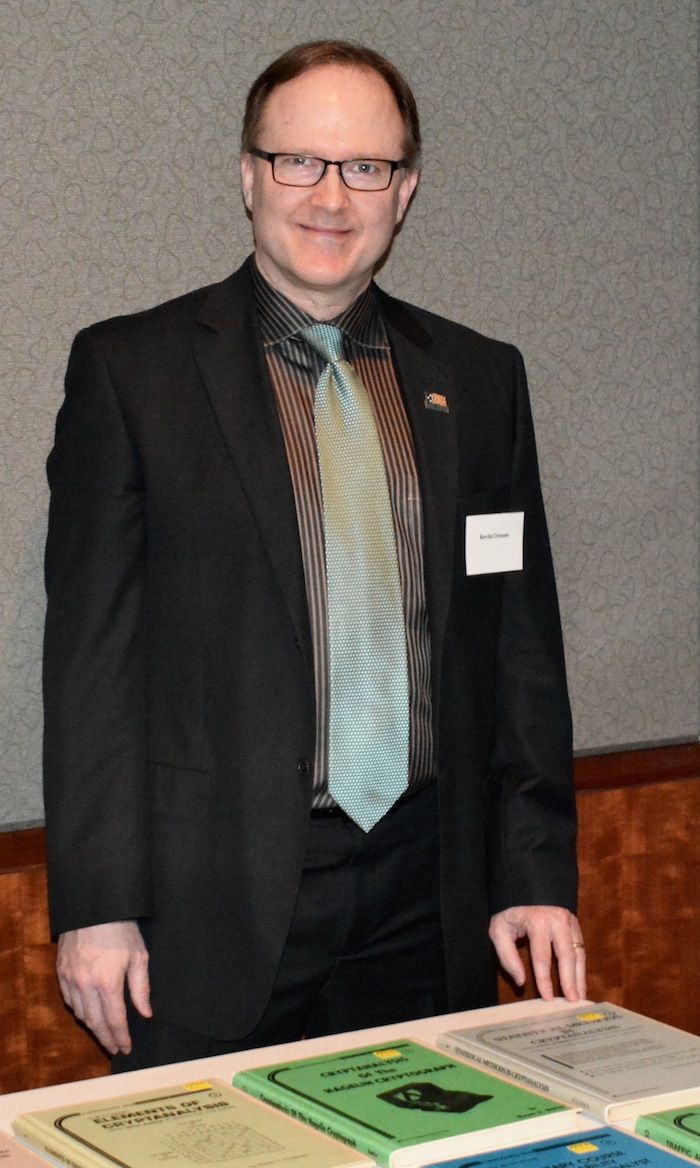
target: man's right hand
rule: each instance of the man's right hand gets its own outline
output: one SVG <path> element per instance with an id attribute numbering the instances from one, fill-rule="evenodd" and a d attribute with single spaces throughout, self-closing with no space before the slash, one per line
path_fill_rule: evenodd
<path id="1" fill-rule="evenodd" d="M 93 1033 L 110 1054 L 131 1052 L 131 1040 L 128 1028 L 124 992 L 125 978 L 133 1006 L 145 1018 L 152 1017 L 148 971 L 148 953 L 136 921 L 124 921 L 97 925 L 66 932 L 59 937 L 57 963 L 58 978 L 65 1002 L 74 1013 Z"/>

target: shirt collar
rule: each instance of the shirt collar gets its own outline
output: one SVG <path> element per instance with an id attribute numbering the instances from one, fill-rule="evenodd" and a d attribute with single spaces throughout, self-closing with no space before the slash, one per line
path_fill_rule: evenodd
<path id="1" fill-rule="evenodd" d="M 251 270 L 255 301 L 265 346 L 271 346 L 296 335 L 301 329 L 318 322 L 270 284 L 262 275 L 253 259 Z M 373 283 L 346 309 L 327 323 L 335 325 L 356 344 L 366 348 L 387 349 L 389 345 L 373 291 Z"/>

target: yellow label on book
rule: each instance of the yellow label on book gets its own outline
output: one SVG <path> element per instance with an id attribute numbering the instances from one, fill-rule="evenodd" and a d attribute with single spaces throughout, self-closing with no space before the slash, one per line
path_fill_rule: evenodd
<path id="1" fill-rule="evenodd" d="M 599 1150 L 599 1146 L 589 1141 L 585 1141 L 567 1145 L 568 1150 L 576 1154 L 588 1154 Z"/>
<path id="2" fill-rule="evenodd" d="M 605 1016 L 599 1012 L 590 1012 L 586 1013 L 576 1014 L 577 1021 L 586 1022 L 595 1022 L 603 1020 Z"/>
<path id="3" fill-rule="evenodd" d="M 211 1089 L 211 1082 L 204 1080 L 200 1081 L 196 1081 L 185 1084 L 184 1089 L 188 1091 L 198 1091 Z"/>
<path id="4" fill-rule="evenodd" d="M 392 1048 L 386 1048 L 388 1049 L 377 1050 L 373 1052 L 375 1057 L 381 1060 L 389 1060 L 401 1058 L 402 1056 L 401 1052 Z"/>

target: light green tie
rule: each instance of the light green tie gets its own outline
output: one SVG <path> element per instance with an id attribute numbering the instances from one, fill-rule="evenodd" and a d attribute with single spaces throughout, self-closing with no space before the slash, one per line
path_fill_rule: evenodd
<path id="1" fill-rule="evenodd" d="M 406 789 L 408 780 L 409 734 L 409 696 L 404 613 L 394 528 L 382 449 L 368 392 L 350 364 L 343 359 L 342 332 L 335 326 L 318 323 L 299 333 L 328 361 L 316 387 L 314 415 L 323 501 L 328 607 L 330 687 L 328 763 L 328 789 L 334 800 L 367 833 Z"/>

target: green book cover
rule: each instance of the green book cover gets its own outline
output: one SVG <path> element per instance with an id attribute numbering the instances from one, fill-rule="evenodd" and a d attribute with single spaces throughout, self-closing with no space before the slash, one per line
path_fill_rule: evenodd
<path id="1" fill-rule="evenodd" d="M 347 1142 L 386 1165 L 403 1168 L 466 1151 L 479 1151 L 571 1130 L 575 1123 L 575 1113 L 547 1098 L 409 1040 L 400 1039 L 378 1047 L 371 1046 L 265 1066 L 235 1074 L 234 1085 Z"/>
<path id="2" fill-rule="evenodd" d="M 674 1151 L 679 1152 L 700 1162 L 700 1085 L 698 1085 L 698 1104 L 656 1112 L 640 1116 L 635 1125 L 636 1132 Z"/>

